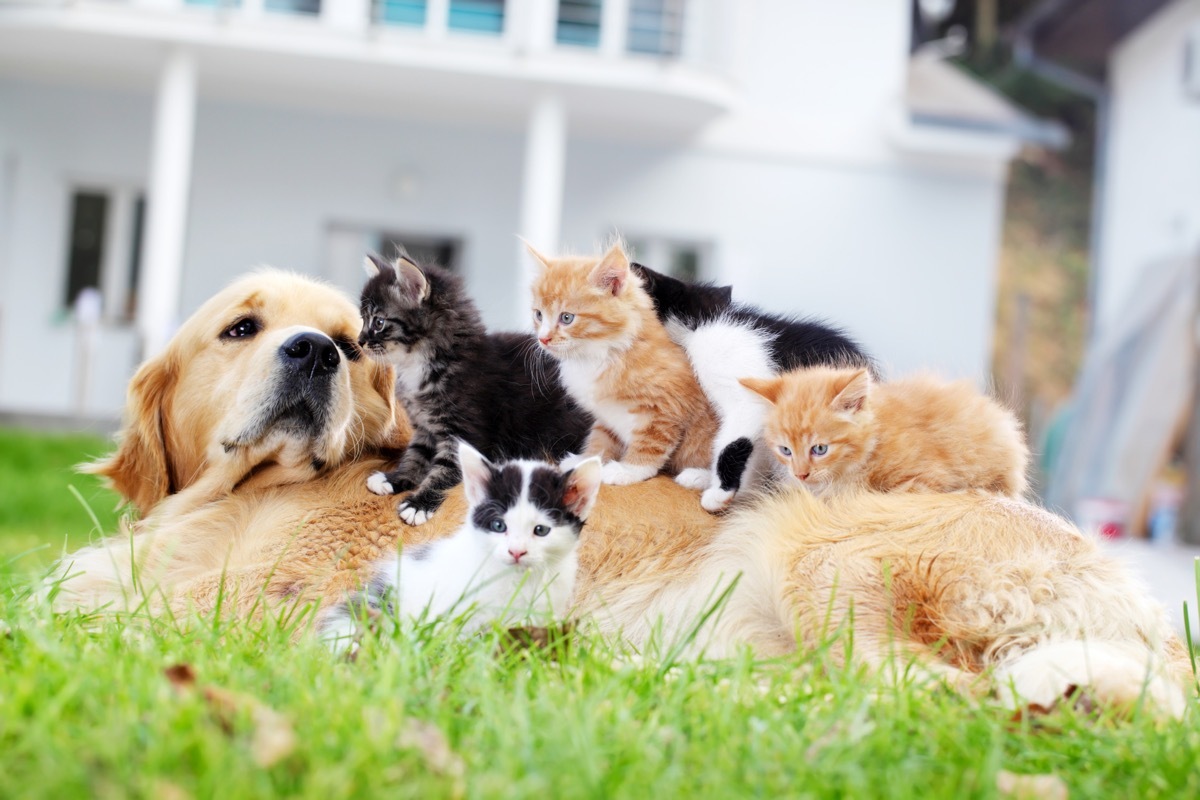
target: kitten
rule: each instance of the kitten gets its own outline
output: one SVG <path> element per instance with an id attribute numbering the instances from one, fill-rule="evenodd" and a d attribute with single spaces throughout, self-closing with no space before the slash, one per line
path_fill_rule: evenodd
<path id="1" fill-rule="evenodd" d="M 440 507 L 446 491 L 460 481 L 454 447 L 457 437 L 468 441 L 492 459 L 525 458 L 558 458 L 581 449 L 592 420 L 570 400 L 557 378 L 557 365 L 539 351 L 535 339 L 527 334 L 488 334 L 459 277 L 436 267 L 418 265 L 403 254 L 392 264 L 370 255 L 365 263 L 369 277 L 361 296 L 361 312 L 364 322 L 358 342 L 370 357 L 393 364 L 397 371 L 397 393 L 413 427 L 413 437 L 394 470 L 372 474 L 367 486 L 378 495 L 416 490 L 397 506 L 401 519 L 412 526 L 424 523 Z"/>
<path id="2" fill-rule="evenodd" d="M 377 612 L 383 610 L 401 619 L 432 619 L 447 616 L 467 616 L 465 631 L 475 632 L 497 621 L 509 625 L 537 623 L 542 625 L 569 612 L 577 570 L 577 546 L 580 533 L 599 493 L 601 463 L 594 457 L 567 471 L 545 463 L 521 460 L 495 465 L 464 441 L 458 444 L 458 455 L 468 507 L 465 524 L 451 536 L 404 550 L 400 556 L 381 560 L 373 567 L 366 595 L 336 605 L 320 624 L 319 637 L 339 651 L 351 647 L 360 627 L 355 611 Z"/>
<path id="3" fill-rule="evenodd" d="M 583 457 L 598 455 L 604 458 L 603 480 L 610 484 L 631 484 L 649 479 L 669 464 L 681 484 L 695 489 L 697 480 L 707 478 L 715 419 L 683 350 L 671 340 L 655 312 L 655 307 L 619 243 L 600 258 L 548 258 L 528 248 L 542 268 L 533 285 L 534 320 L 540 345 L 559 362 L 559 375 L 567 392 L 596 418 L 582 455 L 563 463 L 573 463 Z"/>
<path id="4" fill-rule="evenodd" d="M 861 486 L 877 491 L 909 490 L 935 492 L 981 489 L 1015 497 L 1025 492 L 1029 454 L 1017 417 L 965 381 L 947 382 L 927 375 L 875 384 L 868 370 L 818 367 L 789 372 L 770 379 L 747 378 L 740 382 L 769 402 L 764 439 L 781 466 L 785 482 L 802 485 L 816 494 Z"/>
<path id="5" fill-rule="evenodd" d="M 771 461 L 759 444 L 765 412 L 763 404 L 737 382 L 742 377 L 768 378 L 787 370 L 823 364 L 864 367 L 874 373 L 874 362 L 855 341 L 842 331 L 820 321 L 765 313 L 751 306 L 732 302 L 727 287 L 685 283 L 641 268 L 654 276 L 655 295 L 669 319 L 666 324 L 671 337 L 685 349 L 701 386 L 721 421 L 714 443 L 711 474 L 695 484 L 703 490 L 701 505 L 711 513 L 726 509 L 739 491 L 769 473 Z"/>
<path id="6" fill-rule="evenodd" d="M 732 304 L 732 286 L 718 286 L 708 283 L 689 283 L 674 277 L 662 274 L 636 262 L 630 265 L 632 269 L 641 279 L 643 287 L 654 303 L 657 316 L 665 323 L 672 318 L 699 320 L 712 318 L 729 308 Z"/>

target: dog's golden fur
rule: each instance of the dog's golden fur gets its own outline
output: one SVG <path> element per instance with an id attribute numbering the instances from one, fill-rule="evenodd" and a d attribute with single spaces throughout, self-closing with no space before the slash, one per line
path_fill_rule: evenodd
<path id="1" fill-rule="evenodd" d="M 1160 606 L 1117 564 L 1067 522 L 1027 503 L 981 494 L 854 494 L 822 502 L 800 491 L 771 497 L 723 521 L 702 511 L 693 494 L 661 476 L 629 487 L 605 486 L 583 533 L 577 596 L 580 613 L 607 635 L 622 637 L 636 648 L 681 636 L 734 577 L 738 582 L 690 647 L 721 657 L 746 646 L 767 657 L 815 644 L 842 627 L 853 629 L 853 658 L 878 670 L 908 665 L 968 693 L 995 690 L 1049 706 L 1073 686 L 1090 686 L 1099 700 L 1128 706 L 1144 695 L 1154 709 L 1182 714 L 1188 661 Z M 166 353 L 143 366 L 131 386 L 130 411 L 118 453 L 98 467 L 145 516 L 131 531 L 64 558 L 57 573 L 56 607 L 119 608 L 141 605 L 212 613 L 219 604 L 233 614 L 293 602 L 331 603 L 359 586 L 363 567 L 396 547 L 446 535 L 462 522 L 465 508 L 460 489 L 451 492 L 441 513 L 419 529 L 400 524 L 391 499 L 371 495 L 363 485 L 406 434 L 391 399 L 390 378 L 365 359 L 347 364 L 351 411 L 339 446 L 322 450 L 323 469 L 305 461 L 314 443 L 280 438 L 267 445 L 226 454 L 218 431 L 245 412 L 240 382 L 261 381 L 267 356 L 212 348 L 212 340 L 236 318 L 249 292 L 261 298 L 269 332 L 301 323 L 327 332 L 359 324 L 353 307 L 335 292 L 305 279 L 271 272 L 241 281 L 209 302 L 184 326 Z M 263 339 L 264 354 L 279 341 Z"/>

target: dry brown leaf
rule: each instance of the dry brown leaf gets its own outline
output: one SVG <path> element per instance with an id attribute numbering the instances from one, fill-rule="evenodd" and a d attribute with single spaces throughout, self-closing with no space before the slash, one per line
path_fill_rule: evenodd
<path id="1" fill-rule="evenodd" d="M 150 788 L 149 796 L 155 800 L 191 800 L 191 795 L 184 789 L 177 784 L 164 780 L 160 779 L 154 781 Z"/>
<path id="2" fill-rule="evenodd" d="M 278 763 L 296 748 L 296 736 L 290 718 L 276 711 L 253 696 L 213 686 L 204 686 L 201 693 L 218 723 L 227 734 L 233 735 L 236 720 L 239 713 L 248 712 L 254 726 L 250 746 L 251 757 L 258 766 L 266 768 Z M 198 689 L 194 668 L 186 664 L 178 664 L 165 669 L 166 676 L 177 691 L 183 693 Z"/>
<path id="3" fill-rule="evenodd" d="M 1002 796 L 1016 800 L 1067 800 L 1069 792 L 1065 782 L 1058 776 L 1053 774 L 1023 775 L 1001 770 L 997 775 L 996 781 L 997 789 Z"/>
<path id="4" fill-rule="evenodd" d="M 460 780 L 465 773 L 465 766 L 460 756 L 454 752 L 443 732 L 435 724 L 410 718 L 397 738 L 396 745 L 398 749 L 415 750 L 423 756 L 431 771 Z"/>

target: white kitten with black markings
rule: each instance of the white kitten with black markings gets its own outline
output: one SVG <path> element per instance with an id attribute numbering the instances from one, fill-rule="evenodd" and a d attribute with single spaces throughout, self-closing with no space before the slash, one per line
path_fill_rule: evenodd
<path id="1" fill-rule="evenodd" d="M 348 600 L 331 609 L 319 626 L 319 637 L 337 651 L 352 647 L 359 633 L 361 612 L 385 611 L 403 620 L 467 616 L 466 632 L 475 632 L 495 622 L 511 624 L 545 623 L 563 618 L 570 609 L 578 563 L 577 547 L 581 531 L 598 495 L 602 471 L 600 458 L 592 458 L 567 471 L 543 462 L 517 460 L 495 465 L 467 443 L 459 441 L 458 454 L 469 511 L 462 527 L 448 538 L 405 549 L 400 556 L 383 559 L 374 566 L 366 595 Z"/>

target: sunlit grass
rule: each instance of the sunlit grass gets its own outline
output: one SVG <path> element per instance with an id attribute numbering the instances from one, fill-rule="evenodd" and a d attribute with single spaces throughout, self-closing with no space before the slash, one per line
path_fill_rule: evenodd
<path id="1" fill-rule="evenodd" d="M 1200 797 L 1200 715 L 1195 708 L 1184 723 L 1161 723 L 1145 715 L 1126 720 L 1066 711 L 1017 718 L 994 703 L 972 703 L 936 687 L 884 687 L 858 670 L 830 663 L 844 641 L 815 652 L 766 663 L 744 656 L 718 663 L 680 659 L 669 648 L 662 658 L 632 656 L 597 638 L 575 633 L 566 648 L 503 650 L 494 636 L 462 640 L 444 625 L 366 637 L 354 662 L 336 658 L 312 640 L 310 614 L 243 620 L 56 617 L 30 598 L 30 587 L 42 568 L 23 558 L 0 599 L 0 798 L 35 797 L 498 797 L 571 798 L 880 797 L 994 797 L 999 772 L 1057 775 L 1075 797 Z M 80 452 L 49 457 L 40 479 L 22 476 L 44 499 L 25 522 L 11 505 L 0 512 L 6 527 L 59 547 L 66 532 L 85 542 L 92 522 L 66 487 L 81 480 L 64 467 L 93 450 L 91 441 L 79 441 Z M 189 666 L 196 684 L 179 686 L 166 671 L 178 664 Z M 0 508 L 14 495 L 0 492 Z"/>

